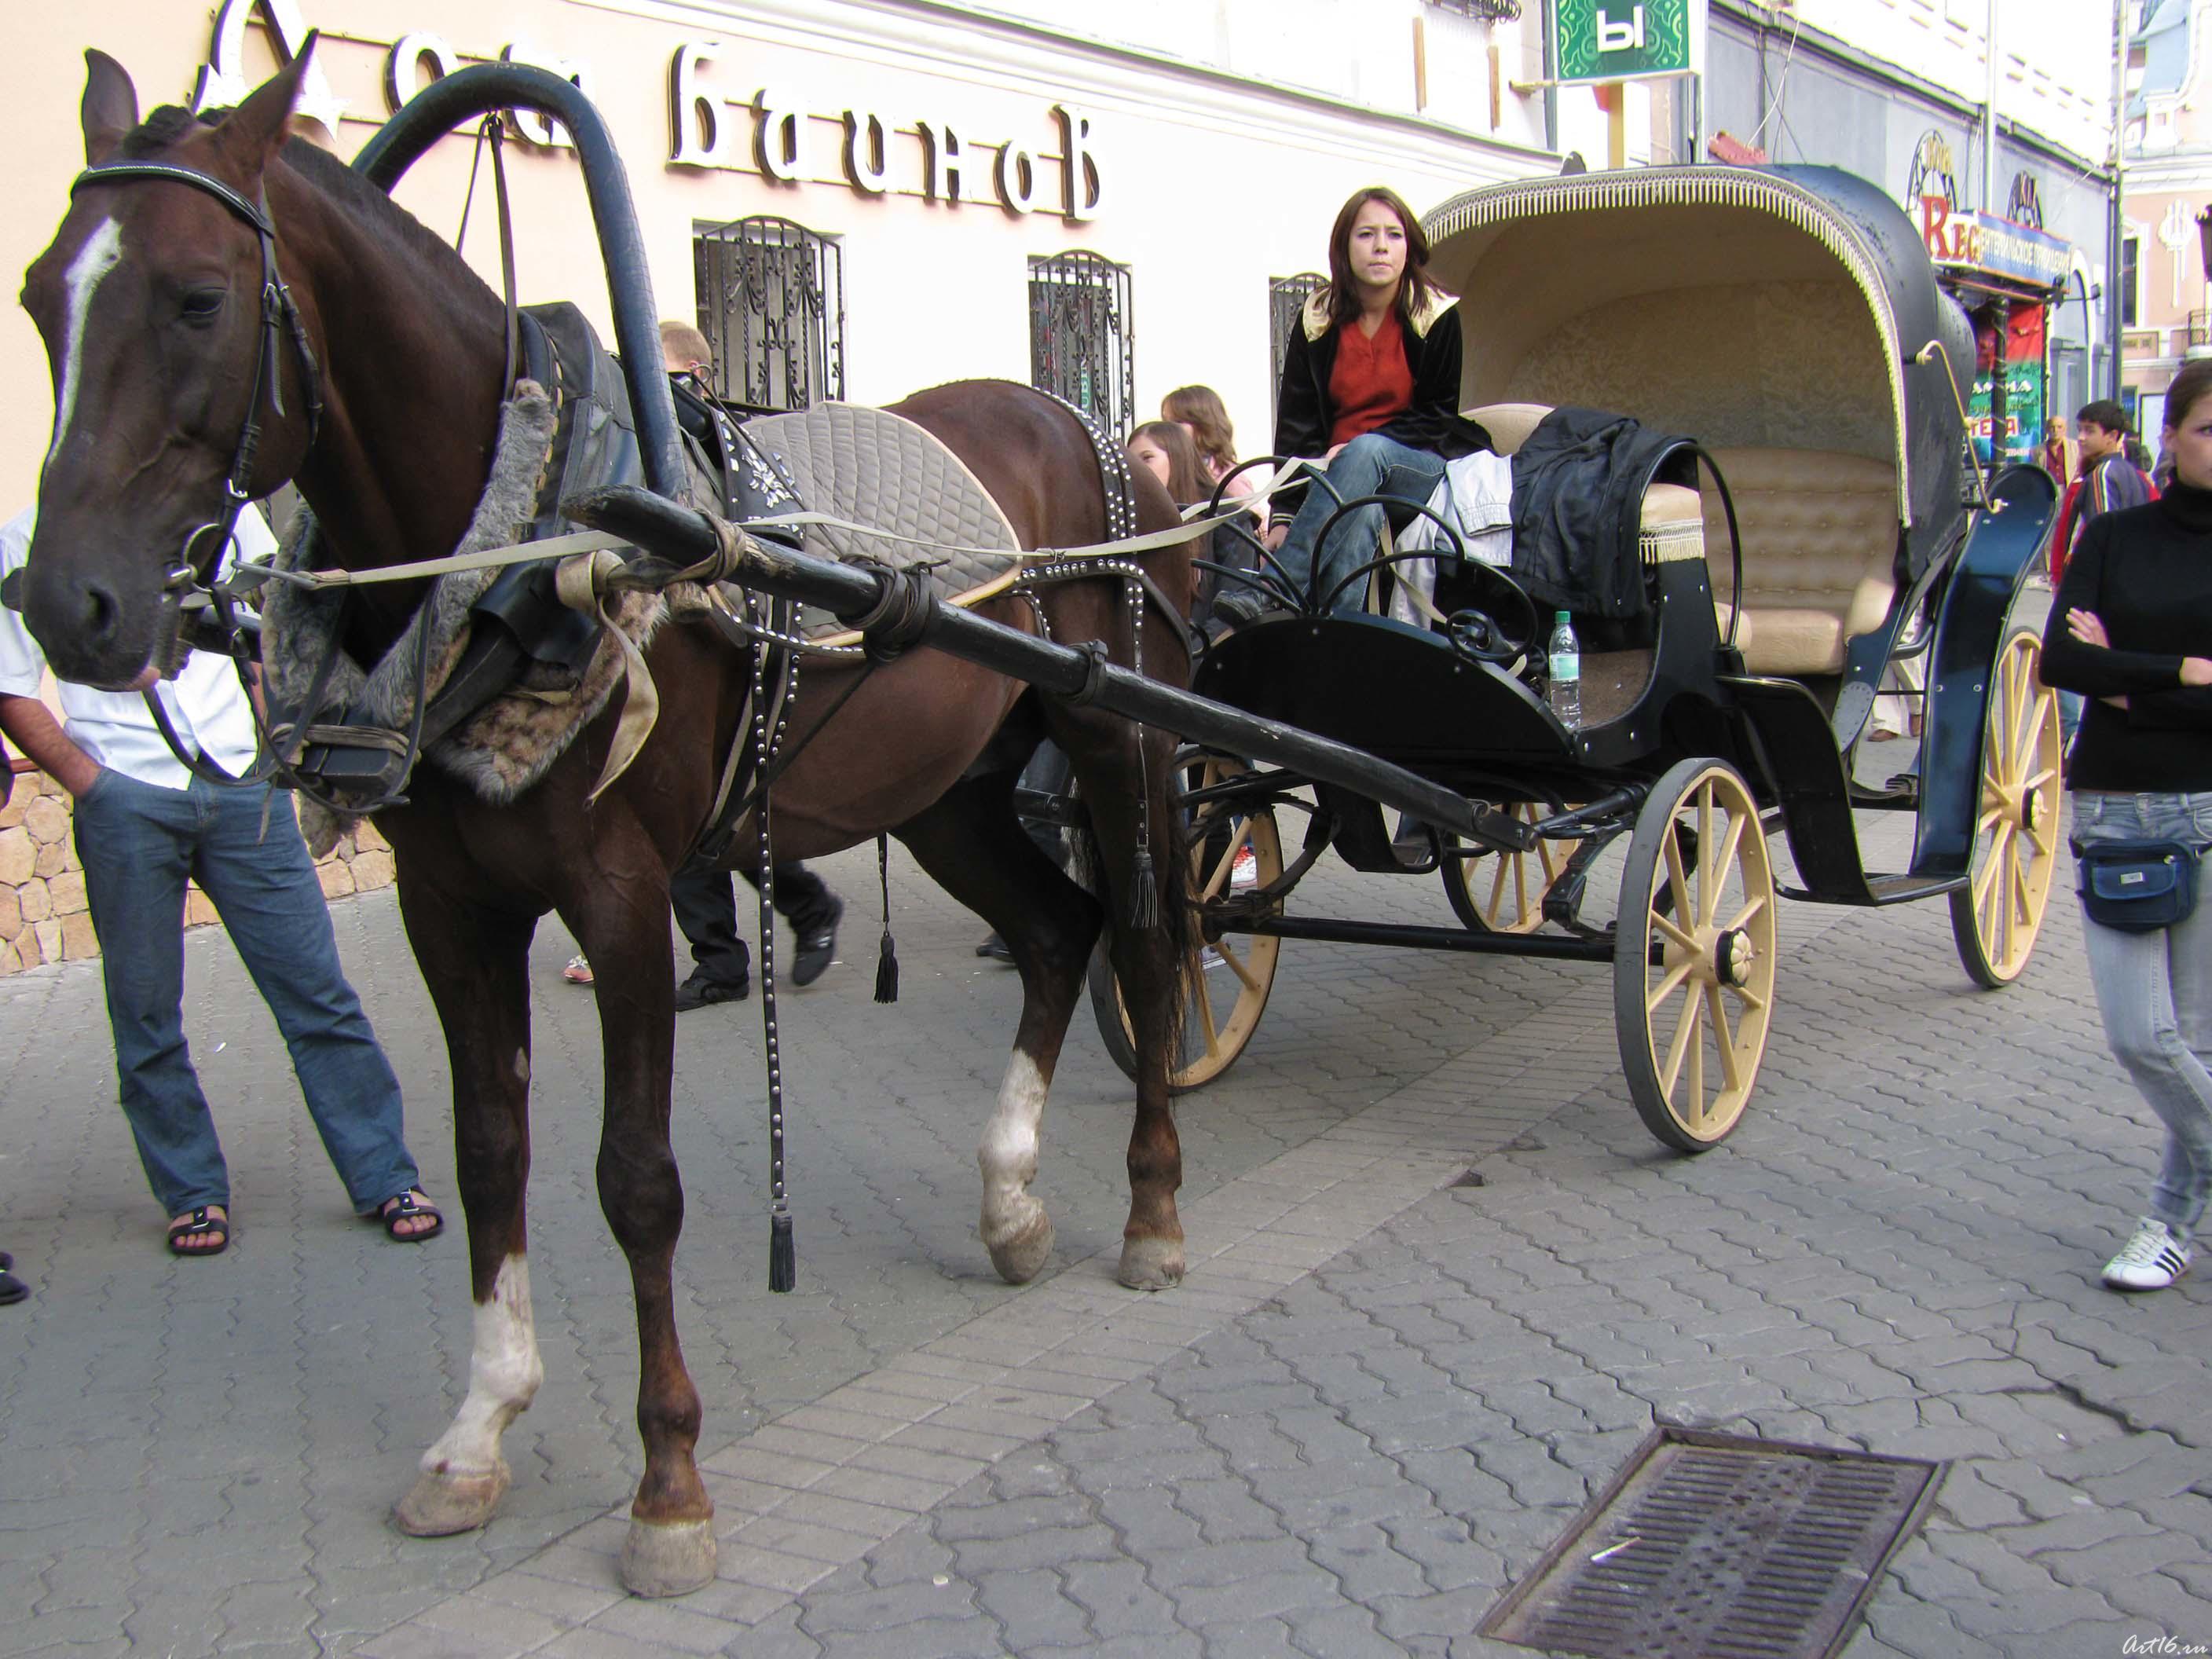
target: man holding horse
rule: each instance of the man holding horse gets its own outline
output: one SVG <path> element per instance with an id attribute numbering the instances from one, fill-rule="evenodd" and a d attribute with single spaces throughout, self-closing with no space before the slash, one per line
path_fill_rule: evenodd
<path id="1" fill-rule="evenodd" d="M 167 1248 L 177 1255 L 215 1255 L 229 1243 L 231 1194 L 223 1153 L 182 1031 L 183 916 L 188 876 L 210 897 L 286 1040 L 307 1108 L 357 1214 L 379 1220 L 393 1240 L 422 1243 L 443 1229 L 404 1140 L 401 1089 L 340 966 L 326 902 L 289 805 L 273 802 L 268 785 L 242 781 L 258 753 L 252 713 L 230 661 L 193 652 L 175 680 L 121 693 L 60 681 L 62 725 L 39 696 L 46 659 L 16 611 L 0 608 L 0 730 L 74 796 L 73 830 L 102 963 L 124 1109 L 151 1188 L 170 1218 Z M 0 573 L 22 568 L 36 520 L 28 509 L 0 530 Z M 274 552 L 275 541 L 251 507 L 238 517 L 239 550 L 248 557 Z M 155 724 L 156 698 L 189 765 Z"/>

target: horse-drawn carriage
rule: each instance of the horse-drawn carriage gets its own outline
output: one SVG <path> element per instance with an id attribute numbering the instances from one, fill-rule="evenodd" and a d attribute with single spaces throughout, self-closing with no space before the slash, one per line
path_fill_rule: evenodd
<path id="1" fill-rule="evenodd" d="M 1547 706 L 1539 611 L 1510 572 L 1474 563 L 1438 575 L 1427 625 L 1329 609 L 1328 594 L 1279 591 L 1291 611 L 1223 637 L 1196 668 L 1194 690 L 1253 714 L 1339 738 L 1520 818 L 1535 844 L 1498 851 L 1407 823 L 1392 833 L 1379 806 L 1339 784 L 1212 749 L 1187 752 L 1200 928 L 1219 962 L 1194 975 L 1180 1087 L 1217 1077 L 1255 1036 L 1285 939 L 1527 955 L 1611 963 L 1620 1048 L 1632 1099 L 1655 1135 L 1685 1152 L 1711 1147 L 1736 1124 L 1752 1091 L 1775 1006 L 1778 896 L 1854 906 L 1946 897 L 1966 971 L 1993 988 L 2023 970 L 2045 910 L 2057 835 L 2060 742 L 2052 696 L 2037 683 L 2040 595 L 2021 593 L 2053 514 L 2053 483 L 2037 468 L 1963 477 L 1963 384 L 1974 347 L 1905 216 L 1862 179 L 1831 169 L 1696 167 L 1515 183 L 1463 194 L 1427 216 L 1434 275 L 1461 296 L 1464 412 L 1510 454 L 1557 404 L 1616 411 L 1696 441 L 1661 447 L 1626 493 L 1633 605 L 1583 626 L 1581 721 L 1571 730 Z M 1327 847 L 1358 872 L 1442 874 L 1460 930 L 1293 916 L 1285 901 Z M 1917 659 L 1926 684 L 1922 765 L 1881 787 L 1856 781 L 1852 761 L 1887 671 Z M 1917 814 L 1910 867 L 1891 875 L 1865 869 L 1853 814 L 1869 809 Z M 1617 915 L 1602 922 L 1601 858 L 1625 836 Z M 1109 1048 L 1128 1054 L 1109 981 L 1093 976 Z M 1783 829 L 1796 883 L 1778 888 L 1766 842 Z M 1415 556 L 1383 551 L 1369 568 L 1378 587 Z"/>
<path id="2" fill-rule="evenodd" d="M 1012 580 L 977 587 L 975 612 L 941 601 L 924 566 L 825 564 L 731 524 L 732 489 L 694 474 L 659 356 L 643 245 L 605 125 L 574 84 L 519 64 L 472 65 L 414 98 L 348 169 L 285 132 L 312 50 L 211 125 L 171 108 L 141 120 L 128 74 L 94 52 L 81 114 L 88 167 L 24 291 L 60 377 L 38 526 L 17 599 L 58 673 L 118 690 L 179 661 L 204 611 L 221 646 L 251 655 L 217 562 L 244 503 L 296 478 L 319 563 L 257 576 L 342 598 L 317 634 L 271 628 L 270 764 L 319 800 L 383 808 L 410 937 L 446 1029 L 477 1322 L 467 1395 L 397 1512 L 410 1533 L 481 1526 L 507 1484 L 500 1437 L 539 1385 L 526 1257 L 531 930 L 556 909 L 598 968 L 607 1103 L 598 1185 L 637 1301 L 644 1462 L 623 1570 L 639 1594 L 680 1594 L 714 1575 L 712 1507 L 693 1460 L 702 1408 L 678 1346 L 672 1273 L 684 1201 L 668 1138 L 673 1023 L 668 873 L 741 817 L 763 868 L 896 832 L 927 871 L 1007 936 L 1024 973 L 1024 1018 L 981 1146 L 983 1244 L 1017 1283 L 1051 1259 L 1054 1231 L 1032 1185 L 1052 1069 L 1101 923 L 1128 1005 L 1136 1098 L 1121 1281 L 1164 1290 L 1184 1273 L 1170 1082 L 1216 1073 L 1251 1037 L 1282 937 L 1349 938 L 1613 962 L 1632 1088 L 1652 1127 L 1682 1146 L 1711 1145 L 1741 1111 L 1772 1007 L 1775 896 L 1765 830 L 1779 818 L 1810 896 L 1863 904 L 1948 893 L 1970 969 L 1990 982 L 2020 971 L 2047 890 L 2057 788 L 2055 733 L 2013 605 L 2053 507 L 2045 474 L 2007 473 L 1977 513 L 1960 512 L 1955 371 L 1968 349 L 1900 215 L 1840 175 L 1664 171 L 1475 193 L 1435 216 L 1440 273 L 1465 295 L 1470 405 L 1577 399 L 1699 435 L 1747 506 L 1742 561 L 1713 599 L 1713 511 L 1686 450 L 1641 493 L 1638 593 L 1580 730 L 1561 726 L 1510 659 L 1533 648 L 1534 620 L 1509 580 L 1458 572 L 1439 585 L 1443 630 L 1315 616 L 1264 624 L 1218 645 L 1183 689 L 1188 533 L 1161 488 L 1066 406 L 1004 382 L 941 386 L 897 405 L 900 441 L 992 501 Z M 459 124 L 514 107 L 544 112 L 573 134 L 605 259 L 622 365 L 507 304 L 381 193 Z M 1281 896 L 1328 844 L 1363 869 L 1407 869 L 1386 807 L 1456 884 L 1463 931 L 1298 922 Z M 1862 802 L 1844 763 L 1883 668 L 1915 637 L 1930 657 L 1925 783 Z M 1014 768 L 1045 730 L 1068 752 L 1086 798 L 1097 895 L 1056 872 L 1014 821 Z M 824 606 L 860 635 L 791 696 L 790 639 L 757 593 Z M 1919 841 L 1909 874 L 1866 877 L 1850 823 L 1859 804 L 1918 808 Z M 1196 1063 L 1172 1066 L 1178 986 L 1203 981 L 1193 919 L 1240 988 L 1227 1021 L 1200 1010 Z M 1594 849 L 1629 835 L 1620 920 L 1598 929 L 1580 914 Z M 772 1263 L 789 1285 L 778 1059 L 769 1030 Z M 1158 906 L 1153 842 L 1206 863 L 1195 903 Z M 572 477 L 586 421 L 635 435 L 588 489 Z M 1479 899 L 1482 857 L 1536 883 L 1511 923 Z M 1205 745 L 1178 812 L 1168 733 Z M 1310 807 L 1306 850 L 1284 869 L 1274 819 Z M 1248 844 L 1261 867 L 1249 891 L 1227 874 Z M 514 543 L 517 523 L 592 532 Z"/>

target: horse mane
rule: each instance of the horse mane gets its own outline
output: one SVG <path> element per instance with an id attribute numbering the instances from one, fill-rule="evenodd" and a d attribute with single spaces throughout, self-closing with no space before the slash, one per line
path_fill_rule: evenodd
<path id="1" fill-rule="evenodd" d="M 283 146 L 282 160 L 322 193 L 336 199 L 358 221 L 383 228 L 444 276 L 474 290 L 486 302 L 497 307 L 500 298 L 453 247 L 342 160 L 305 138 L 293 137 Z M 196 127 L 216 125 L 228 111 L 194 112 L 178 106 L 159 106 L 119 142 L 117 157 L 138 161 L 156 156 L 185 138 Z"/>

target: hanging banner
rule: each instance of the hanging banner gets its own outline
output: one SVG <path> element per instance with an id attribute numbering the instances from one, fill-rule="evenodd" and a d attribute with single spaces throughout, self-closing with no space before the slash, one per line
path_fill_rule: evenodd
<path id="1" fill-rule="evenodd" d="M 1706 0 L 1555 0 L 1554 15 L 1556 80 L 1561 83 L 1604 82 L 1694 73 L 1702 68 Z"/>
<path id="2" fill-rule="evenodd" d="M 2039 449 L 2047 401 L 2045 380 L 2045 308 L 2035 303 L 2014 304 L 2005 331 L 2004 427 L 2002 443 L 1993 453 L 1991 440 L 1996 351 L 1995 331 L 1986 328 L 1978 330 L 1977 371 L 1968 410 L 1970 430 L 1977 454 L 1987 464 L 2035 459 Z"/>

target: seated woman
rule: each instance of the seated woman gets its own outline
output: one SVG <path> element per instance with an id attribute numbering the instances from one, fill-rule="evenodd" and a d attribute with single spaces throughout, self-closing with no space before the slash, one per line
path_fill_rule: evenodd
<path id="1" fill-rule="evenodd" d="M 1395 191 L 1372 185 L 1354 193 L 1337 215 L 1328 243 L 1329 284 L 1310 297 L 1290 331 L 1279 398 L 1275 452 L 1326 461 L 1328 489 L 1309 485 L 1294 516 L 1278 507 L 1267 539 L 1290 576 L 1317 600 L 1375 555 L 1386 516 L 1380 506 L 1348 514 L 1322 539 L 1322 526 L 1342 501 L 1379 494 L 1418 505 L 1431 497 L 1448 460 L 1488 446 L 1480 429 L 1457 416 L 1462 346 L 1453 300 L 1433 287 L 1425 273 L 1430 248 L 1416 216 Z M 1358 583 L 1336 594 L 1331 609 L 1354 612 L 1363 602 Z"/>

